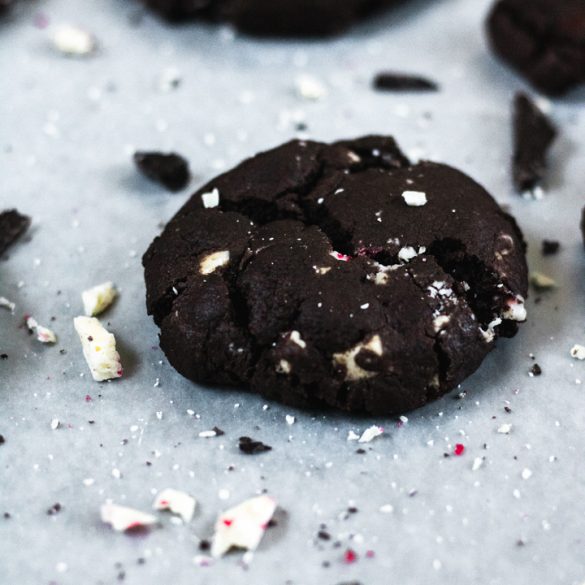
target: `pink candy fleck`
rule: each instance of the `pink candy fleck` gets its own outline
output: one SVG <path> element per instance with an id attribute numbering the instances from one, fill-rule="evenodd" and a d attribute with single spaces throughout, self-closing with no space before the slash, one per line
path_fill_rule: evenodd
<path id="1" fill-rule="evenodd" d="M 357 556 L 356 552 L 351 549 L 347 549 L 344 554 L 344 561 L 349 564 L 356 562 L 358 557 Z"/>
<path id="2" fill-rule="evenodd" d="M 465 450 L 465 446 L 463 444 L 457 443 L 459 444 L 456 444 L 454 450 L 454 454 L 457 456 L 462 456 Z"/>

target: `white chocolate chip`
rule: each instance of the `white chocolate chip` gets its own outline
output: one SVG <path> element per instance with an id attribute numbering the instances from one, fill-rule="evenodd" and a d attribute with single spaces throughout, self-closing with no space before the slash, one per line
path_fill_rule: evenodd
<path id="1" fill-rule="evenodd" d="M 90 369 L 92 376 L 95 381 L 102 381 L 121 377 L 123 372 L 119 354 L 116 350 L 116 341 L 114 335 L 108 332 L 97 319 L 92 317 L 81 316 L 74 319 L 74 326 L 80 338 L 85 359 Z"/>
<path id="2" fill-rule="evenodd" d="M 442 315 L 438 315 L 440 316 L 435 317 L 433 321 L 433 325 L 435 332 L 439 332 L 440 331 L 445 327 L 447 326 L 450 321 L 450 316 Z"/>
<path id="3" fill-rule="evenodd" d="M 408 206 L 412 206 L 416 207 L 423 206 L 427 203 L 427 198 L 426 193 L 418 191 L 409 191 L 411 190 L 402 192 L 402 197 Z"/>
<path id="4" fill-rule="evenodd" d="M 52 41 L 57 50 L 66 55 L 73 56 L 86 56 L 92 53 L 96 50 L 97 44 L 95 37 L 87 31 L 75 26 L 66 24 L 58 27 L 52 36 Z"/>
<path id="5" fill-rule="evenodd" d="M 527 313 L 526 309 L 524 305 L 524 299 L 521 295 L 517 295 L 514 299 L 508 301 L 506 310 L 501 314 L 504 319 L 520 322 L 525 321 L 527 317 Z"/>
<path id="6" fill-rule="evenodd" d="M 355 359 L 362 349 L 368 350 L 379 356 L 383 353 L 382 341 L 379 335 L 375 335 L 365 343 L 359 343 L 353 347 L 344 352 L 337 353 L 333 354 L 333 360 L 335 364 L 344 366 L 346 371 L 346 380 L 353 381 L 376 376 L 377 372 L 371 372 L 363 369 L 356 363 Z"/>
<path id="7" fill-rule="evenodd" d="M 314 101 L 321 99 L 327 95 L 327 89 L 323 83 L 317 79 L 311 76 L 305 74 L 298 77 L 296 81 L 296 87 L 298 95 L 304 99 Z"/>
<path id="8" fill-rule="evenodd" d="M 219 189 L 215 188 L 212 191 L 201 194 L 202 203 L 205 208 L 214 208 L 219 205 L 220 197 Z"/>
<path id="9" fill-rule="evenodd" d="M 228 264 L 230 259 L 230 252 L 226 250 L 227 251 L 220 251 L 212 253 L 207 255 L 200 261 L 199 270 L 200 274 L 208 275 L 214 272 L 219 268 L 224 266 Z"/>
<path id="10" fill-rule="evenodd" d="M 111 305 L 117 295 L 117 292 L 112 282 L 105 282 L 82 292 L 82 300 L 83 302 L 85 315 L 92 317 L 101 313 Z"/>
<path id="11" fill-rule="evenodd" d="M 303 349 L 305 349 L 307 345 L 305 341 L 301 338 L 300 332 L 296 330 L 293 330 L 290 334 L 289 339 L 294 343 Z"/>

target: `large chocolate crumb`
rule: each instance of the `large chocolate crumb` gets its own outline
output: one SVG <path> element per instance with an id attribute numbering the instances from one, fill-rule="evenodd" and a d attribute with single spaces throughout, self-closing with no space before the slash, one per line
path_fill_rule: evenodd
<path id="1" fill-rule="evenodd" d="M 546 239 L 542 241 L 542 255 L 544 256 L 553 255 L 557 254 L 560 248 L 560 243 L 557 241 L 551 241 Z"/>
<path id="2" fill-rule="evenodd" d="M 239 448 L 243 453 L 248 454 L 256 454 L 272 450 L 272 447 L 263 443 L 259 441 L 254 440 L 249 437 L 244 436 L 239 438 Z"/>
<path id="3" fill-rule="evenodd" d="M 431 80 L 421 76 L 409 74 L 392 72 L 380 72 L 375 77 L 373 83 L 374 88 L 381 91 L 409 92 L 412 91 L 438 91 L 439 87 L 437 83 Z"/>
<path id="4" fill-rule="evenodd" d="M 187 160 L 181 156 L 175 153 L 166 154 L 155 152 L 136 152 L 134 155 L 134 160 L 137 167 L 145 176 L 154 181 L 159 183 L 171 191 L 179 191 L 186 187 L 190 178 L 189 166 Z"/>
<path id="5" fill-rule="evenodd" d="M 0 213 L 0 256 L 20 237 L 24 234 L 29 227 L 32 220 L 27 216 L 21 214 L 15 209 L 7 210 Z"/>

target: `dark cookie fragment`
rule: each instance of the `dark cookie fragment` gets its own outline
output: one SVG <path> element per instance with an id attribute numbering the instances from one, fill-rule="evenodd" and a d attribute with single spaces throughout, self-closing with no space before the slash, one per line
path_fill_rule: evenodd
<path id="1" fill-rule="evenodd" d="M 585 81 L 585 3 L 581 0 L 499 0 L 494 6 L 487 23 L 489 35 L 493 49 L 506 61 L 540 90 L 552 96 L 561 95 Z"/>
<path id="2" fill-rule="evenodd" d="M 256 454 L 272 450 L 272 447 L 263 443 L 259 441 L 254 440 L 247 436 L 239 437 L 239 441 L 238 445 L 240 450 L 241 451 L 246 454 Z"/>
<path id="3" fill-rule="evenodd" d="M 560 249 L 560 243 L 557 241 L 546 240 L 546 239 L 542 241 L 542 255 L 545 256 L 553 255 L 557 254 Z"/>
<path id="4" fill-rule="evenodd" d="M 30 225 L 31 219 L 27 216 L 20 214 L 17 210 L 13 209 L 14 210 L 7 210 L 0 213 L 0 256 L 19 238 L 26 232 Z"/>
<path id="5" fill-rule="evenodd" d="M 439 88 L 437 83 L 429 79 L 420 76 L 408 74 L 389 72 L 383 72 L 376 75 L 373 82 L 375 89 L 383 91 L 405 92 L 414 91 L 438 91 Z"/>
<path id="6" fill-rule="evenodd" d="M 333 407 L 379 414 L 395 414 L 416 408 L 452 389 L 479 367 L 499 336 L 512 336 L 525 318 L 524 299 L 528 289 L 524 242 L 517 226 L 480 185 L 453 168 L 429 162 L 412 165 L 390 137 L 372 136 L 329 144 L 296 140 L 255 156 L 207 184 L 190 199 L 154 241 L 144 256 L 148 311 L 159 326 L 161 347 L 177 371 L 198 382 L 247 386 L 269 398 L 296 405 Z"/>
<path id="7" fill-rule="evenodd" d="M 190 179 L 189 165 L 186 159 L 179 155 L 174 153 L 166 154 L 155 152 L 138 152 L 134 154 L 134 161 L 139 170 L 147 177 L 152 180 L 161 184 L 171 191 L 179 191 L 186 187 Z"/>
<path id="8" fill-rule="evenodd" d="M 197 19 L 222 21 L 226 20 L 232 23 L 239 29 L 250 34 L 270 36 L 316 36 L 337 34 L 347 28 L 354 22 L 376 11 L 398 3 L 399 0 L 346 0 L 339 2 L 331 0 L 155 0 L 141 0 L 149 7 L 170 22 L 182 22 Z"/>
<path id="9" fill-rule="evenodd" d="M 14 3 L 15 0 L 0 0 L 0 17 L 3 16 Z"/>
<path id="10" fill-rule="evenodd" d="M 547 168 L 547 152 L 557 136 L 557 130 L 550 120 L 526 94 L 517 94 L 514 101 L 514 113 L 513 117 L 514 135 L 513 176 L 515 187 L 519 193 L 531 192 L 540 187 Z"/>

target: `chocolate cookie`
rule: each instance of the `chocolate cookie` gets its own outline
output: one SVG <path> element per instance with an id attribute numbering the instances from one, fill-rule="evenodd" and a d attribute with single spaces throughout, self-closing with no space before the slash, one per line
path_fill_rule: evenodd
<path id="1" fill-rule="evenodd" d="M 585 2 L 579 0 L 499 0 L 494 7 L 488 19 L 488 30 L 494 50 L 534 84 L 540 90 L 551 95 L 560 95 L 585 81 Z"/>
<path id="2" fill-rule="evenodd" d="M 377 10 L 396 3 L 400 0 L 346 0 L 339 2 L 332 0 L 141 0 L 149 7 L 171 22 L 181 22 L 196 19 L 227 20 L 243 31 L 257 35 L 306 36 L 330 35 L 341 32 L 355 21 Z"/>
<path id="3" fill-rule="evenodd" d="M 299 405 L 329 405 L 351 411 L 390 415 L 416 408 L 454 388 L 479 367 L 499 336 L 512 336 L 526 316 L 527 271 L 524 242 L 519 228 L 482 187 L 456 169 L 430 162 L 411 164 L 390 137 L 373 136 L 330 144 L 294 141 L 251 158 L 199 190 L 174 217 L 144 255 L 148 310 L 160 328 L 160 345 L 175 369 L 196 382 L 247 386 L 269 398 Z"/>

